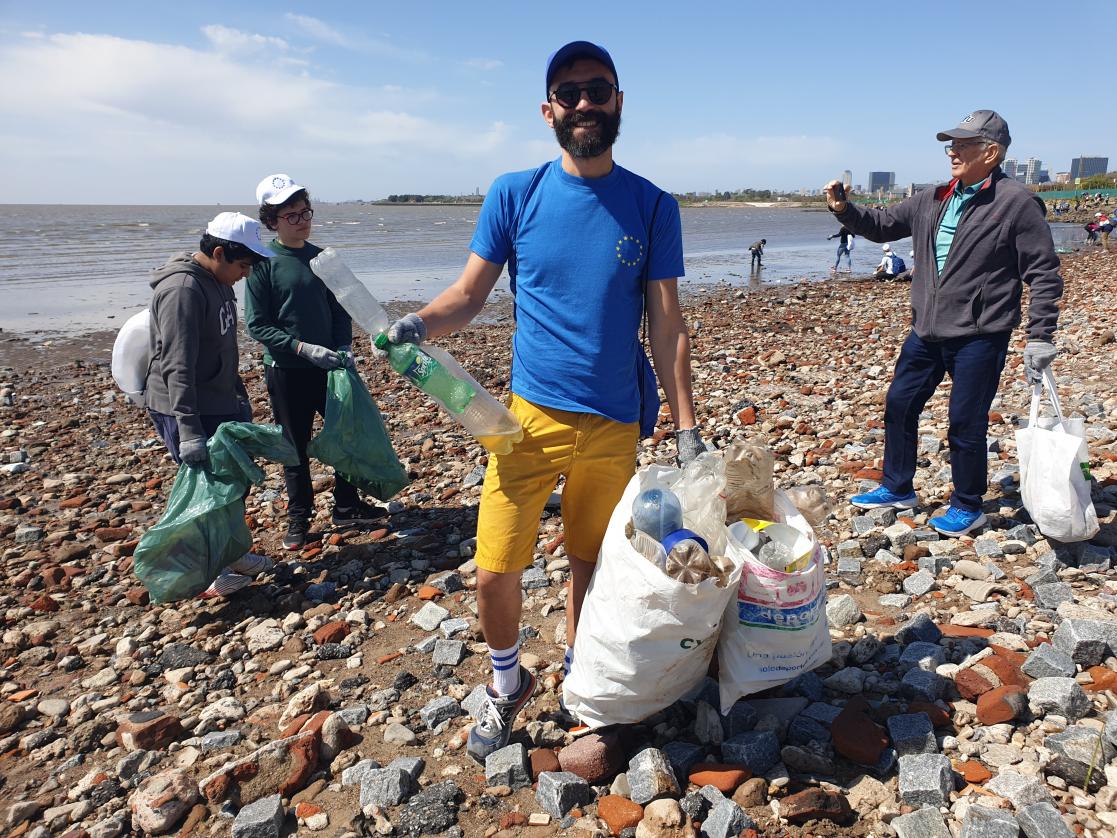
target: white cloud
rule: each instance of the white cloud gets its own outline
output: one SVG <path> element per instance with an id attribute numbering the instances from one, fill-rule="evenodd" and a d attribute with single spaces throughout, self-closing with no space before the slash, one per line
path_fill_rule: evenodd
<path id="1" fill-rule="evenodd" d="M 202 26 L 203 33 L 217 51 L 227 53 L 251 53 L 285 51 L 289 49 L 289 45 L 284 39 L 277 37 L 244 32 L 217 24 Z"/>
<path id="2" fill-rule="evenodd" d="M 500 69 L 504 66 L 503 62 L 497 59 L 479 58 L 473 58 L 463 62 L 466 67 L 487 72 L 494 71 Z"/>
<path id="3" fill-rule="evenodd" d="M 394 191 L 444 191 L 468 178 L 470 189 L 506 169 L 535 162 L 523 157 L 530 144 L 518 140 L 509 124 L 449 122 L 438 114 L 437 91 L 346 85 L 317 78 L 307 68 L 247 60 L 243 50 L 204 50 L 110 36 L 75 33 L 57 34 L 0 45 L 0 75 L 23 80 L 19 85 L 0 85 L 0 110 L 6 114 L 2 142 L 11 176 L 6 178 L 6 200 L 20 202 L 142 202 L 177 203 L 245 200 L 263 170 L 289 170 L 312 185 L 321 198 L 376 197 Z M 225 46 L 250 35 L 222 32 L 214 36 Z"/>
<path id="4" fill-rule="evenodd" d="M 296 28 L 302 35 L 318 42 L 350 50 L 392 59 L 413 62 L 425 61 L 430 58 L 427 54 L 419 50 L 408 49 L 397 45 L 386 39 L 369 37 L 361 33 L 345 33 L 315 17 L 287 12 L 283 17 Z"/>

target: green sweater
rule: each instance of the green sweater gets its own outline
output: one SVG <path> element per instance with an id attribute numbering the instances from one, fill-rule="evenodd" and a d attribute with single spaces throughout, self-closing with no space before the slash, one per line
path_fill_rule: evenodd
<path id="1" fill-rule="evenodd" d="M 246 324 L 249 335 L 264 345 L 264 361 L 266 365 L 288 368 L 309 368 L 315 366 L 295 353 L 298 342 L 321 345 L 333 350 L 352 344 L 352 321 L 333 294 L 311 270 L 308 262 L 323 250 L 309 242 L 299 249 L 291 249 L 274 240 L 268 245 L 276 256 L 256 264 L 246 283 Z"/>

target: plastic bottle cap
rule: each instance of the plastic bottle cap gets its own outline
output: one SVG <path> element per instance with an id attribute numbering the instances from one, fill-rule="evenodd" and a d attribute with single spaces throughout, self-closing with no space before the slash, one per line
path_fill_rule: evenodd
<path id="1" fill-rule="evenodd" d="M 381 332 L 374 340 L 375 347 L 379 349 L 385 349 L 389 343 L 388 337 L 385 332 Z"/>
<path id="2" fill-rule="evenodd" d="M 679 529 L 665 536 L 661 542 L 666 552 L 670 553 L 671 549 L 679 542 L 688 539 L 695 540 L 708 554 L 709 550 L 708 543 L 702 537 L 690 530 L 686 529 Z"/>

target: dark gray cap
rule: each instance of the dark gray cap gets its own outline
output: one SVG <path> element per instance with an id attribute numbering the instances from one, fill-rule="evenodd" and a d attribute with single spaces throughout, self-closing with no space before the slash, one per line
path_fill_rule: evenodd
<path id="1" fill-rule="evenodd" d="M 1011 144 L 1011 138 L 1007 124 L 1001 116 L 992 110 L 976 110 L 963 118 L 956 128 L 941 132 L 936 135 L 937 140 L 942 141 L 962 139 L 983 139 L 997 144 L 1005 148 Z"/>

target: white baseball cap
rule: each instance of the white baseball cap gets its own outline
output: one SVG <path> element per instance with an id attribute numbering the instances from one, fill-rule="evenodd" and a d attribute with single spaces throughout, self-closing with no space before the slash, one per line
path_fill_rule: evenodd
<path id="1" fill-rule="evenodd" d="M 295 193 L 305 188 L 295 183 L 291 177 L 282 173 L 277 173 L 264 178 L 258 185 L 256 189 L 257 204 L 282 205 Z"/>
<path id="2" fill-rule="evenodd" d="M 890 252 L 891 248 L 889 244 L 884 244 L 882 248 L 883 252 Z"/>
<path id="3" fill-rule="evenodd" d="M 266 247 L 261 238 L 261 226 L 259 222 L 239 212 L 221 212 L 207 225 L 206 233 L 220 239 L 244 245 L 259 255 L 270 258 L 275 254 Z"/>

